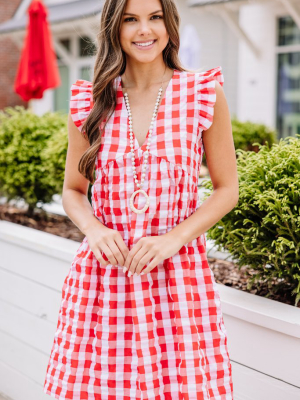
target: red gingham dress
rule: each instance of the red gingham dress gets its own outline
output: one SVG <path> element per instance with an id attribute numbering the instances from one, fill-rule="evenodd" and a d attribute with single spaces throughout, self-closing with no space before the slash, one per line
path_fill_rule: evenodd
<path id="1" fill-rule="evenodd" d="M 88 400 L 209 400 L 233 400 L 232 370 L 227 345 L 227 334 L 223 320 L 219 293 L 212 271 L 207 263 L 205 234 L 182 246 L 179 252 L 159 264 L 148 274 L 128 277 L 121 266 L 101 266 L 91 250 L 85 237 L 79 247 L 63 284 L 61 304 L 56 331 L 44 383 L 44 392 L 57 399 Z M 96 180 L 92 187 L 93 214 L 108 227 L 119 231 L 129 249 L 144 236 L 163 235 L 191 215 L 200 205 L 197 185 L 203 153 L 202 132 L 212 125 L 216 97 L 215 82 L 224 83 L 221 66 L 204 72 L 188 72 L 175 70 L 162 99 L 154 124 L 145 179 L 143 188 L 150 197 L 150 205 L 144 214 L 136 214 L 129 208 L 129 198 L 136 189 L 132 171 L 128 116 L 123 95 L 120 76 L 115 79 L 117 105 L 106 126 L 96 161 Z M 78 79 L 71 87 L 70 111 L 79 131 L 93 106 L 92 82 Z M 134 137 L 137 176 L 140 180 L 146 142 L 140 147 Z M 139 209 L 143 208 L 146 199 L 138 193 L 134 204 Z"/>

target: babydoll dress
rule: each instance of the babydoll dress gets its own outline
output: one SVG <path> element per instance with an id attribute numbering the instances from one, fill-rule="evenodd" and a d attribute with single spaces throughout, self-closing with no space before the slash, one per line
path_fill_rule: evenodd
<path id="1" fill-rule="evenodd" d="M 207 260 L 205 233 L 197 238 L 186 244 L 174 255 L 158 264 L 152 271 L 143 275 L 128 277 L 121 266 L 101 265 L 91 250 L 86 237 L 81 242 L 64 282 L 57 326 L 44 383 L 44 392 L 57 399 L 92 400 L 233 400 L 232 369 L 227 346 L 227 332 L 224 325 L 218 289 Z M 107 122 L 95 164 L 96 179 L 92 187 L 92 204 L 94 216 L 107 227 L 119 231 L 129 251 L 142 237 L 167 233 L 195 212 L 200 205 L 198 193 L 198 179 L 204 148 L 201 133 L 212 125 L 216 97 L 215 84 L 217 80 L 222 86 L 224 81 L 221 66 L 202 72 L 191 72 L 175 70 L 161 101 L 154 124 L 145 179 L 143 187 L 151 199 L 146 213 L 136 214 L 129 206 L 130 197 L 137 188 L 133 178 L 128 116 L 120 76 L 114 80 L 117 102 L 114 112 Z M 93 105 L 92 82 L 78 79 L 71 87 L 70 111 L 75 124 L 80 130 Z M 141 147 L 134 136 L 134 147 L 137 175 L 140 180 L 147 140 Z M 145 197 L 138 192 L 134 204 L 140 210 L 145 204 Z"/>

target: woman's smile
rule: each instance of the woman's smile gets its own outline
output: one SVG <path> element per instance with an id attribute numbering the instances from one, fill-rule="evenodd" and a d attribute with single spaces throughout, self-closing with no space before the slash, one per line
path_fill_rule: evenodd
<path id="1" fill-rule="evenodd" d="M 154 40 L 152 40 L 140 42 L 133 42 L 133 45 L 140 50 L 148 50 L 153 48 L 155 43 L 158 40 L 156 39 Z"/>

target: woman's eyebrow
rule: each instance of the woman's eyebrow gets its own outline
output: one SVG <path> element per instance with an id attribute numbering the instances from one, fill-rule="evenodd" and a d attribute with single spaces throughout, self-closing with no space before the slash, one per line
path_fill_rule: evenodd
<path id="1" fill-rule="evenodd" d="M 162 10 L 159 10 L 155 11 L 149 14 L 150 15 L 155 14 L 159 12 L 162 12 Z M 136 14 L 130 13 L 125 13 L 122 15 L 129 15 L 136 16 Z"/>

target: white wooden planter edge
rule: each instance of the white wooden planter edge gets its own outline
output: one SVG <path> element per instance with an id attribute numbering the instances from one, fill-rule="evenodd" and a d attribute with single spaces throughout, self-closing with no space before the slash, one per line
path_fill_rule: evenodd
<path id="1" fill-rule="evenodd" d="M 6 221 L 0 221 L 0 240 L 11 243 L 17 246 L 21 246 L 34 251 L 49 255 L 56 258 L 66 261 L 70 261 L 70 255 L 74 254 L 80 245 L 80 243 L 76 241 L 68 239 L 62 237 L 38 230 L 17 224 Z"/>
<path id="2" fill-rule="evenodd" d="M 300 309 L 296 307 L 249 293 L 217 283 L 222 303 L 222 309 L 224 313 L 260 326 L 265 327 L 300 339 Z M 80 244 L 79 242 L 64 238 L 45 232 L 6 221 L 0 221 L 0 240 L 38 252 L 69 262 L 73 257 Z M 207 247 L 208 251 L 213 257 L 212 244 L 211 241 Z M 223 258 L 227 258 L 229 254 L 225 254 Z"/>

